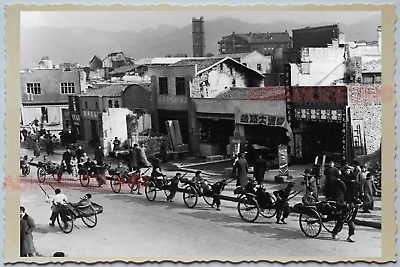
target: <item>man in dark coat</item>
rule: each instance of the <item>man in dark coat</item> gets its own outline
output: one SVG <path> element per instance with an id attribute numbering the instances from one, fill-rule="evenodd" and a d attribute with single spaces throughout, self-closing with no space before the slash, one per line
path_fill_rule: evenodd
<path id="1" fill-rule="evenodd" d="M 138 153 L 137 152 L 134 148 L 135 147 L 130 147 L 129 152 L 128 159 L 128 163 L 129 171 L 131 171 L 131 172 L 137 169 L 138 165 L 137 160 Z"/>
<path id="2" fill-rule="evenodd" d="M 104 155 L 102 147 L 101 148 L 100 144 L 94 152 L 94 155 L 97 165 L 102 166 L 104 164 L 103 159 L 104 159 Z"/>
<path id="3" fill-rule="evenodd" d="M 341 176 L 341 180 L 345 183 L 347 191 L 346 192 L 345 197 L 345 201 L 348 202 L 352 202 L 357 194 L 357 189 L 356 178 L 351 172 L 350 167 L 346 167 L 343 171 L 343 172 Z"/>
<path id="4" fill-rule="evenodd" d="M 239 158 L 236 162 L 233 168 L 233 173 L 237 175 L 237 185 L 243 187 L 243 188 L 247 185 L 248 181 L 248 175 L 247 177 L 248 169 L 248 164 L 245 158 L 243 153 L 239 153 Z M 237 174 L 236 172 L 237 170 Z"/>
<path id="5" fill-rule="evenodd" d="M 340 172 L 339 171 L 335 166 L 334 160 L 329 162 L 329 167 L 326 168 L 324 172 L 325 177 L 324 190 L 324 194 L 327 199 L 331 199 L 331 195 L 330 194 L 332 191 L 331 180 L 332 182 L 335 178 L 340 176 Z"/>
<path id="6" fill-rule="evenodd" d="M 263 181 L 265 173 L 267 170 L 268 169 L 266 160 L 262 158 L 262 155 L 259 155 L 258 159 L 255 161 L 254 170 L 254 177 L 255 177 L 258 184 L 261 185 Z"/>
<path id="7" fill-rule="evenodd" d="M 23 257 L 33 257 L 35 254 L 35 247 L 34 247 L 32 231 L 36 228 L 34 221 L 29 215 L 25 213 L 25 208 L 21 206 L 20 207 L 20 256 Z"/>
<path id="8" fill-rule="evenodd" d="M 72 154 L 70 149 L 69 146 L 65 152 L 64 152 L 62 156 L 62 160 L 65 162 L 67 169 L 68 172 L 71 172 L 72 170 L 71 165 L 70 163 L 72 158 Z"/>
<path id="9" fill-rule="evenodd" d="M 335 177 L 331 182 L 331 191 L 330 193 L 331 197 L 330 199 L 337 202 L 340 205 L 344 205 L 345 201 L 345 197 L 347 190 L 346 184 L 338 177 Z"/>

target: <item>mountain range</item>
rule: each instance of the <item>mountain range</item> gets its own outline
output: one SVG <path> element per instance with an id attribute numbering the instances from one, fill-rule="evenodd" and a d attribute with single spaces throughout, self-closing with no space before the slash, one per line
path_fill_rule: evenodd
<path id="1" fill-rule="evenodd" d="M 145 28 L 139 32 L 131 31 L 107 31 L 90 29 L 82 27 L 57 28 L 53 27 L 20 28 L 21 44 L 21 68 L 36 66 L 43 56 L 48 56 L 54 64 L 60 64 L 64 62 L 77 63 L 86 66 L 95 54 L 103 60 L 109 53 L 121 51 L 126 55 L 137 59 L 148 57 L 164 56 L 170 54 L 182 53 L 192 57 L 192 26 L 190 21 L 186 26 L 179 28 L 162 23 L 158 28 Z M 292 30 L 307 27 L 329 25 L 334 23 L 304 24 L 292 21 L 278 21 L 270 23 L 248 23 L 237 19 L 226 17 L 222 17 L 216 20 L 204 22 L 205 36 L 205 49 L 206 53 L 218 54 L 218 41 L 234 32 L 238 33 L 259 32 L 279 32 L 288 31 L 292 36 Z M 339 23 L 339 30 L 345 34 L 346 41 L 354 41 L 358 40 L 371 41 L 377 41 L 377 29 L 381 22 L 381 18 L 378 14 L 365 20 L 349 25 Z"/>

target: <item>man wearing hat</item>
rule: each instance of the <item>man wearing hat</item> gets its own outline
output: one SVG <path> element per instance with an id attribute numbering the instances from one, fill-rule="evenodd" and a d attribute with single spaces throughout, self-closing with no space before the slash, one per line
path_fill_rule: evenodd
<path id="1" fill-rule="evenodd" d="M 286 224 L 285 220 L 288 216 L 290 212 L 290 208 L 288 202 L 288 198 L 292 189 L 293 189 L 294 185 L 293 183 L 289 183 L 285 189 L 282 189 L 278 191 L 273 192 L 276 197 L 277 197 L 276 204 L 276 208 L 277 212 L 276 217 L 276 223 L 280 223 L 281 222 L 284 224 Z"/>

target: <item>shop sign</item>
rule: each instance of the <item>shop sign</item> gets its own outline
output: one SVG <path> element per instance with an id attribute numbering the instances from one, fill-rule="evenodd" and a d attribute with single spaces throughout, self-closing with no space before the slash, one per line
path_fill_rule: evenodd
<path id="1" fill-rule="evenodd" d="M 336 110 L 326 109 L 314 109 L 300 108 L 296 108 L 294 114 L 295 112 L 295 116 L 296 120 L 315 121 L 335 121 L 339 122 L 343 121 L 344 117 L 345 117 L 343 113 L 344 111 L 340 109 Z"/>
<path id="2" fill-rule="evenodd" d="M 96 119 L 97 121 L 99 114 L 99 112 L 98 111 L 84 110 L 83 111 L 83 117 L 86 119 Z"/>
<path id="3" fill-rule="evenodd" d="M 239 124 L 245 124 L 262 125 L 280 127 L 285 127 L 285 123 L 286 121 L 285 117 L 280 116 L 276 116 L 261 114 L 255 114 L 239 113 L 237 117 L 236 118 L 236 123 Z"/>
<path id="4" fill-rule="evenodd" d="M 79 122 L 80 120 L 80 115 L 78 114 L 71 114 L 71 117 L 73 121 Z"/>

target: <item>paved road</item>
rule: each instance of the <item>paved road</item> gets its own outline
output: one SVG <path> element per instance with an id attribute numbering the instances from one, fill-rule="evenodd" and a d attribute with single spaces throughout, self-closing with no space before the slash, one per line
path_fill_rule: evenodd
<path id="1" fill-rule="evenodd" d="M 102 189 L 83 189 L 76 183 L 74 188 L 72 177 L 67 177 L 62 186 L 68 185 L 69 189 L 63 189 L 70 201 L 75 202 L 87 192 L 93 194 L 93 201 L 104 206 L 104 212 L 98 216 L 98 225 L 94 228 L 89 228 L 80 220 L 75 221 L 77 226 L 70 234 L 65 234 L 57 227 L 49 227 L 50 205 L 44 202 L 45 196 L 38 186 L 34 191 L 29 189 L 21 191 L 21 203 L 35 220 L 37 227 L 34 236 L 36 248 L 41 255 L 50 256 L 56 251 L 64 251 L 67 256 L 78 257 L 153 257 L 160 257 L 160 259 L 189 257 L 198 259 L 234 257 L 241 260 L 245 258 L 298 257 L 379 257 L 381 253 L 381 231 L 376 229 L 357 226 L 355 239 L 356 243 L 345 242 L 347 235 L 347 226 L 339 235 L 339 240 L 331 240 L 329 233 L 323 230 L 317 238 L 308 238 L 300 231 L 297 214 L 292 214 L 288 219 L 288 225 L 277 225 L 274 219 L 258 218 L 255 223 L 246 223 L 238 215 L 235 203 L 223 201 L 221 211 L 210 208 L 201 198 L 194 209 L 187 208 L 183 202 L 181 193 L 178 192 L 174 203 L 166 202 L 163 192 L 158 192 L 155 202 L 148 201 L 144 195 L 131 194 L 126 188 L 117 195 L 108 188 Z M 36 181 L 36 168 L 32 168 L 32 180 Z M 23 181 L 30 182 L 29 178 Z"/>

